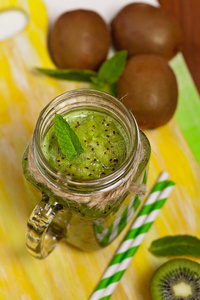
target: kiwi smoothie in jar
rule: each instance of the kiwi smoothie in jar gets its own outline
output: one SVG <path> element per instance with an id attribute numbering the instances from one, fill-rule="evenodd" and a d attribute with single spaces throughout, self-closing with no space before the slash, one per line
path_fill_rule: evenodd
<path id="1" fill-rule="evenodd" d="M 146 170 L 150 155 L 150 146 L 146 137 L 138 128 L 134 117 L 120 101 L 105 93 L 92 90 L 82 89 L 68 92 L 52 100 L 42 111 L 39 117 L 32 140 L 23 157 L 22 168 L 27 181 L 28 194 L 32 199 L 32 205 L 36 206 L 31 215 L 28 222 L 27 247 L 31 254 L 39 258 L 45 258 L 54 248 L 59 240 L 63 239 L 72 245 L 86 251 L 96 250 L 107 245 L 114 240 L 132 218 L 136 215 L 137 209 L 142 201 L 142 196 L 137 193 L 146 182 Z M 82 150 L 70 159 L 64 152 L 60 143 L 55 123 L 55 115 L 65 121 L 78 138 Z"/>

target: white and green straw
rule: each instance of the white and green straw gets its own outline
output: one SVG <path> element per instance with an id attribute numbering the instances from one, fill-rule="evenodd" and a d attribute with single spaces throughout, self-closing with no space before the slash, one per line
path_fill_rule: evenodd
<path id="1" fill-rule="evenodd" d="M 167 181 L 170 175 L 166 172 L 162 172 L 157 181 L 154 187 L 149 195 L 146 200 L 138 215 L 122 243 L 119 248 L 117 252 L 103 276 L 101 280 L 96 289 L 90 298 L 90 300 L 105 300 L 109 299 L 117 286 L 121 278 L 125 272 L 131 262 L 134 255 L 139 247 L 143 241 L 148 231 L 157 217 L 162 207 L 169 196 L 175 184 L 171 181 Z"/>

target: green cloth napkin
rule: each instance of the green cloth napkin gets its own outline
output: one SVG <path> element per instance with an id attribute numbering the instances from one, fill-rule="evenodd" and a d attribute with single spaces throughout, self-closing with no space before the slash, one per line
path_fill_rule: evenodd
<path id="1" fill-rule="evenodd" d="M 199 165 L 200 165 L 200 98 L 198 93 L 183 57 L 182 54 L 178 54 L 170 63 L 171 66 L 176 74 L 179 88 L 179 98 L 178 107 L 175 114 L 175 117 L 184 135 L 186 140 L 190 147 Z"/>

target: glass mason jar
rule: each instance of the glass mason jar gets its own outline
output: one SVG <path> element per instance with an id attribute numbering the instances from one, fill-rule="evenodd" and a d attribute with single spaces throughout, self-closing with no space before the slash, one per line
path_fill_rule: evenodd
<path id="1" fill-rule="evenodd" d="M 83 201 L 72 200 L 74 195 L 76 199 L 83 200 L 89 196 L 92 198 L 94 194 L 98 200 L 98 195 L 117 189 L 118 185 L 122 183 L 128 179 L 135 169 L 132 182 L 146 185 L 147 167 L 150 156 L 150 144 L 143 132 L 139 130 L 135 119 L 130 111 L 118 100 L 112 96 L 102 92 L 89 89 L 80 89 L 67 92 L 57 97 L 48 104 L 40 113 L 31 142 L 25 151 L 22 161 L 22 167 L 25 178 L 25 184 L 30 205 L 34 209 L 28 221 L 27 228 L 27 237 L 26 242 L 28 251 L 34 256 L 38 258 L 44 258 L 50 253 L 61 239 L 65 240 L 66 242 L 85 251 L 95 250 L 106 246 L 114 240 L 131 220 L 136 216 L 139 207 L 142 203 L 143 198 L 132 192 L 126 191 L 118 197 L 110 199 L 103 209 L 96 206 L 92 207 Z M 75 180 L 68 176 L 65 176 L 57 170 L 48 162 L 43 153 L 41 147 L 45 135 L 54 124 L 54 118 L 56 113 L 66 116 L 70 112 L 79 112 L 83 110 L 98 111 L 115 119 L 121 125 L 127 136 L 127 154 L 122 164 L 110 174 L 103 177 L 87 180 Z M 30 167 L 30 152 L 31 150 L 34 163 L 42 180 L 38 180 Z M 139 153 L 140 146 L 142 146 L 142 152 Z M 72 196 L 68 199 L 64 194 Z"/>

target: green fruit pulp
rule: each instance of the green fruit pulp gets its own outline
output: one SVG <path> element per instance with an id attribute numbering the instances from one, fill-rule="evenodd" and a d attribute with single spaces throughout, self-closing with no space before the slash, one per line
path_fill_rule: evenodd
<path id="1" fill-rule="evenodd" d="M 60 147 L 54 130 L 54 126 L 51 127 L 44 138 L 42 145 L 42 150 L 49 163 L 57 170 L 74 179 L 93 179 L 105 176 L 115 171 L 123 162 L 126 156 L 127 150 L 127 137 L 121 125 L 114 119 L 104 113 L 84 110 L 78 113 L 74 112 L 69 113 L 65 118 L 71 127 L 76 133 L 84 150 L 84 152 L 77 156 L 72 160 L 69 161 L 62 152 Z"/>
<path id="2" fill-rule="evenodd" d="M 151 291 L 152 299 L 155 300 L 200 300 L 200 265 L 197 263 L 190 260 L 184 259 L 175 259 L 166 263 L 159 268 L 154 275 L 152 279 L 151 286 Z"/>

